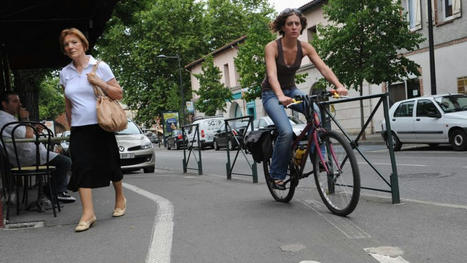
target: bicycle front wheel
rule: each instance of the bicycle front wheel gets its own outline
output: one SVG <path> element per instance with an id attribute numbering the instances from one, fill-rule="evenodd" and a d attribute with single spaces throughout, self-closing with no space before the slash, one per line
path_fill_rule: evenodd
<path id="1" fill-rule="evenodd" d="M 340 135 L 333 131 L 326 131 L 319 134 L 319 143 L 325 146 L 321 150 L 323 161 L 320 157 L 318 153 L 315 153 L 312 159 L 314 163 L 314 175 L 317 188 L 320 195 L 324 203 L 331 212 L 337 215 L 345 216 L 351 213 L 356 207 L 358 203 L 360 194 L 360 178 L 358 166 L 354 153 L 349 143 Z"/>
<path id="2" fill-rule="evenodd" d="M 274 183 L 274 179 L 270 175 L 270 163 L 271 159 L 263 160 L 263 167 L 265 179 L 268 188 L 271 194 L 275 200 L 279 202 L 283 202 L 287 203 L 294 197 L 295 189 L 298 184 L 298 177 L 295 170 L 291 164 L 289 164 L 289 168 L 287 172 L 285 183 L 285 189 L 283 190 L 275 188 Z"/>

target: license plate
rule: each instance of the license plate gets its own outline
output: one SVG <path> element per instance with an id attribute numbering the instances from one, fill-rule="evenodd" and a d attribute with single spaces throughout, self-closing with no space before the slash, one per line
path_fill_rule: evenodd
<path id="1" fill-rule="evenodd" d="M 134 153 L 120 153 L 120 159 L 129 159 L 134 158 Z"/>

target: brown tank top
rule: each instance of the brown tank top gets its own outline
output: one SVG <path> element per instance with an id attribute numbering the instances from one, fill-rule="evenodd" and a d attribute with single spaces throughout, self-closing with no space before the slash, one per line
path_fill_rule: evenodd
<path id="1" fill-rule="evenodd" d="M 295 73 L 300 67 L 303 56 L 300 40 L 297 40 L 297 52 L 295 60 L 293 64 L 289 66 L 285 63 L 281 41 L 281 39 L 277 39 L 278 55 L 276 59 L 277 74 L 278 80 L 282 89 L 289 89 L 295 86 Z M 266 76 L 262 83 L 262 90 L 271 90 L 270 84 L 268 80 L 267 71 Z"/>

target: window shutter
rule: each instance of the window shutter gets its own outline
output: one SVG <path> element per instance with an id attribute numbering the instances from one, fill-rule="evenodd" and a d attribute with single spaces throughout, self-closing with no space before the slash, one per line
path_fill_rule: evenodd
<path id="1" fill-rule="evenodd" d="M 453 0 L 453 15 L 457 15 L 459 14 L 460 16 L 461 12 L 461 0 Z"/>
<path id="2" fill-rule="evenodd" d="M 421 25 L 421 13 L 420 0 L 415 0 L 415 25 L 416 27 L 420 27 Z M 457 0 L 459 1 L 461 0 Z"/>

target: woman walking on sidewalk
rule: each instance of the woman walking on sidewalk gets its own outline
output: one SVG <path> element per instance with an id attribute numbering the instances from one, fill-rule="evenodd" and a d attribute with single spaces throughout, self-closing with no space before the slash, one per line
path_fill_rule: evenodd
<path id="1" fill-rule="evenodd" d="M 84 53 L 88 50 L 89 43 L 82 32 L 75 28 L 62 30 L 60 38 L 61 51 L 73 61 L 60 71 L 60 83 L 64 89 L 67 120 L 71 127 L 70 150 L 72 161 L 72 174 L 68 188 L 73 191 L 79 191 L 82 205 L 82 215 L 74 231 L 79 232 L 87 230 L 93 225 L 96 220 L 92 197 L 92 188 L 109 186 L 111 180 L 115 191 L 115 204 L 113 216 L 118 217 L 124 215 L 126 210 L 126 199 L 123 193 L 122 182 L 123 176 L 120 166 L 120 160 L 118 148 L 114 134 L 104 130 L 97 124 L 96 99 L 93 89 L 93 85 L 99 86 L 110 98 L 120 100 L 123 93 L 122 89 L 116 80 L 109 66 L 103 62 L 99 62 L 91 56 Z M 93 73 L 93 66 L 98 69 Z"/>

